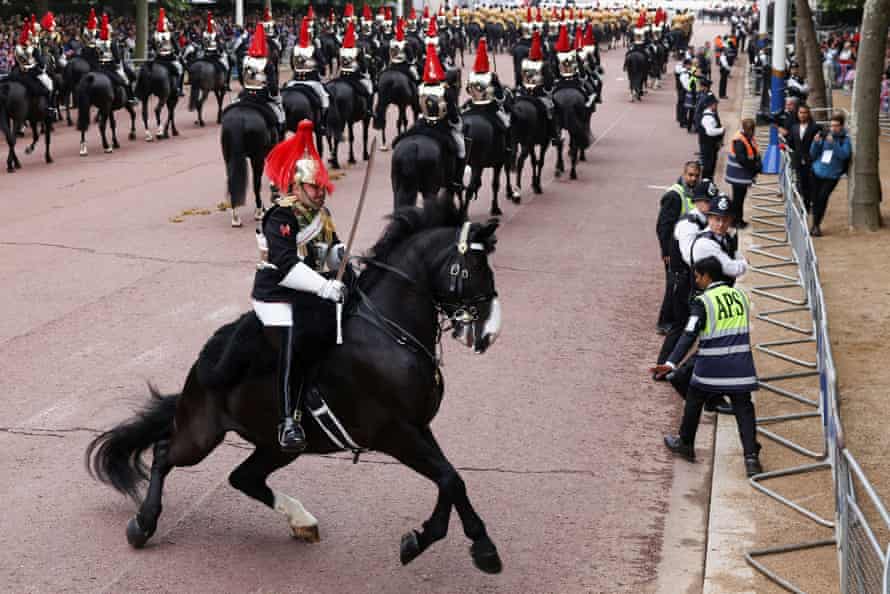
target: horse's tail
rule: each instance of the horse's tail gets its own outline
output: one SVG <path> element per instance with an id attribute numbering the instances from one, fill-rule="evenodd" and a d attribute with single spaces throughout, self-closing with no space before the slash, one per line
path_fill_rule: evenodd
<path id="1" fill-rule="evenodd" d="M 96 437 L 89 445 L 86 452 L 86 465 L 91 476 L 126 495 L 137 498 L 139 485 L 149 477 L 148 469 L 142 459 L 142 454 L 157 442 L 171 435 L 179 394 L 169 395 L 162 395 L 153 387 L 149 386 L 152 398 L 146 406 L 133 417 Z"/>
<path id="2" fill-rule="evenodd" d="M 417 181 L 418 172 L 416 171 L 420 152 L 419 147 L 416 142 L 412 142 L 394 153 L 391 164 L 391 180 L 394 197 L 394 203 L 395 209 L 404 206 L 415 206 L 419 188 Z"/>
<path id="3" fill-rule="evenodd" d="M 9 116 L 6 105 L 8 98 L 8 85 L 0 86 L 0 133 L 2 133 L 2 138 L 8 143 L 10 143 L 10 133 Z"/>
<path id="4" fill-rule="evenodd" d="M 200 96 L 200 85 L 195 83 L 197 82 L 192 77 L 192 73 L 193 72 L 189 71 L 190 79 L 190 91 L 189 96 L 188 111 L 195 111 L 198 107 L 199 100 Z"/>
<path id="5" fill-rule="evenodd" d="M 236 208 L 244 205 L 245 201 L 247 184 L 247 175 L 246 152 L 244 144 L 244 127 L 241 119 L 232 119 L 238 124 L 236 129 L 224 128 L 222 136 L 223 155 L 226 164 L 227 180 L 227 190 L 232 207 Z"/>
<path id="6" fill-rule="evenodd" d="M 93 73 L 88 73 L 81 79 L 76 88 L 76 96 L 75 101 L 78 110 L 77 123 L 77 131 L 84 132 L 89 128 L 90 112 L 90 99 L 89 88 L 93 83 L 95 79 Z"/>
<path id="7" fill-rule="evenodd" d="M 328 84 L 326 88 L 330 96 L 329 106 L 327 113 L 327 120 L 326 124 L 329 135 L 341 136 L 345 125 L 342 115 L 339 110 L 336 84 Z"/>
<path id="8" fill-rule="evenodd" d="M 589 112 L 582 101 L 572 105 L 572 117 L 568 118 L 568 128 L 571 138 L 574 139 L 576 145 L 581 149 L 587 149 L 591 143 L 591 139 L 589 127 Z"/>

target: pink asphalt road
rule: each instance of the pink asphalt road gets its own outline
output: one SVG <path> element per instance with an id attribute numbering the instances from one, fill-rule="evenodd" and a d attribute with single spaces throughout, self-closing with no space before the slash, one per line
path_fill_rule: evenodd
<path id="1" fill-rule="evenodd" d="M 654 326 L 663 281 L 653 230 L 659 187 L 672 183 L 682 162 L 692 156 L 695 142 L 673 124 L 673 81 L 632 105 L 621 71 L 624 50 L 605 52 L 606 99 L 592 119 L 596 141 L 575 182 L 553 179 L 553 152 L 544 171 L 544 195 L 532 196 L 526 180 L 521 207 L 507 203 L 494 262 L 506 314 L 502 339 L 485 356 L 474 356 L 455 344 L 445 344 L 446 399 L 433 427 L 451 461 L 462 470 L 470 496 L 499 549 L 506 568 L 496 577 L 475 570 L 455 514 L 449 536 L 405 568 L 398 561 L 399 538 L 429 517 L 436 495 L 433 485 L 384 456 L 370 453 L 354 466 L 347 455 L 302 459 L 271 477 L 273 486 L 301 500 L 320 521 L 320 544 L 292 541 L 283 517 L 228 487 L 227 474 L 249 453 L 244 443 L 231 438 L 198 467 L 174 470 L 168 479 L 159 531 L 145 550 L 132 550 L 123 531 L 136 506 L 90 478 L 84 469 L 84 449 L 95 433 L 125 419 L 147 397 L 146 381 L 176 393 L 202 344 L 216 328 L 247 309 L 255 255 L 254 231 L 246 208 L 244 229 L 230 229 L 228 215 L 214 208 L 224 197 L 224 173 L 216 124 L 199 130 L 186 110 L 179 111 L 180 137 L 152 144 L 126 141 L 111 155 L 102 154 L 94 129 L 89 132 L 90 156 L 77 157 L 77 133 L 60 125 L 53 147 L 56 164 L 46 165 L 38 155 L 22 156 L 24 168 L 14 175 L 1 174 L 0 293 L 0 417 L 0 592 L 640 592 L 650 589 L 659 555 L 671 478 L 671 462 L 659 439 L 676 421 L 677 403 L 665 390 L 654 388 L 643 370 L 658 349 Z M 379 153 L 358 240 L 365 248 L 379 235 L 392 204 L 388 153 Z M 350 167 L 329 203 L 344 233 L 348 230 L 365 166 Z M 481 220 L 487 217 L 489 192 L 486 184 L 471 214 Z M 170 219 L 188 209 L 209 209 L 211 214 Z M 508 57 L 497 56 L 499 72 L 511 73 Z"/>

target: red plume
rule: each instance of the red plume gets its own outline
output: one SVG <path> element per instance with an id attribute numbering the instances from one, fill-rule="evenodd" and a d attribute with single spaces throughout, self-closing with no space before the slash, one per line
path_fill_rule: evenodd
<path id="1" fill-rule="evenodd" d="M 438 37 L 438 32 L 437 27 L 435 19 L 430 19 L 427 33 L 427 37 Z"/>
<path id="2" fill-rule="evenodd" d="M 592 46 L 596 44 L 596 41 L 594 37 L 593 28 L 589 23 L 586 27 L 584 41 L 584 46 Z"/>
<path id="3" fill-rule="evenodd" d="M 87 26 L 87 30 L 95 30 L 97 27 L 97 22 L 96 18 L 95 9 L 91 7 L 90 12 L 88 19 Z"/>
<path id="4" fill-rule="evenodd" d="M 330 182 L 328 173 L 314 143 L 314 126 L 310 120 L 306 119 L 299 122 L 295 135 L 277 144 L 266 157 L 264 171 L 268 179 L 283 191 L 287 191 L 293 181 L 297 161 L 307 157 L 315 161 L 318 168 L 316 176 L 316 185 L 323 188 L 329 193 L 333 193 L 334 187 Z"/>
<path id="5" fill-rule="evenodd" d="M 263 22 L 268 22 L 273 20 L 272 17 L 270 8 L 267 5 L 264 10 Z"/>
<path id="6" fill-rule="evenodd" d="M 637 24 L 637 28 L 644 28 L 646 25 L 647 21 L 647 17 L 645 11 L 641 11 L 638 18 Z"/>
<path id="7" fill-rule="evenodd" d="M 574 38 L 574 49 L 579 50 L 583 49 L 584 45 L 584 32 L 580 28 L 576 30 Z"/>
<path id="8" fill-rule="evenodd" d="M 256 30 L 252 39 L 248 52 L 249 56 L 257 58 L 265 58 L 268 56 L 267 51 L 267 44 L 265 31 L 261 23 L 257 23 Z"/>
<path id="9" fill-rule="evenodd" d="M 335 23 L 336 21 L 336 17 L 335 12 L 333 8 L 331 8 L 330 11 L 329 15 L 329 19 L 328 19 L 330 23 Z"/>
<path id="10" fill-rule="evenodd" d="M 109 20 L 108 15 L 103 13 L 101 22 L 100 37 L 101 41 L 109 41 Z"/>
<path id="11" fill-rule="evenodd" d="M 537 8 L 536 15 L 536 22 L 542 22 L 543 18 L 541 9 L 540 4 Z"/>
<path id="12" fill-rule="evenodd" d="M 344 10 L 344 18 L 350 18 L 354 17 L 354 7 L 352 3 L 351 2 L 346 4 L 346 6 Z"/>
<path id="13" fill-rule="evenodd" d="M 423 14 L 423 18 L 425 19 L 429 19 L 430 15 L 429 6 L 427 5 L 424 6 Z"/>
<path id="14" fill-rule="evenodd" d="M 342 48 L 347 49 L 354 48 L 356 40 L 355 33 L 355 27 L 354 22 L 350 21 L 347 25 L 344 36 L 342 44 Z"/>
<path id="15" fill-rule="evenodd" d="M 528 59 L 534 61 L 542 61 L 543 59 L 540 31 L 534 31 L 530 48 L 528 56 Z"/>
<path id="16" fill-rule="evenodd" d="M 309 5 L 307 11 L 306 17 L 311 20 L 315 20 L 315 16 L 314 11 L 312 5 Z"/>
<path id="17" fill-rule="evenodd" d="M 32 14 L 31 17 L 31 31 L 32 35 L 36 35 L 37 34 L 37 30 L 38 22 L 36 16 L 37 15 Z"/>
<path id="18" fill-rule="evenodd" d="M 371 12 L 370 7 L 366 4 L 364 4 L 363 9 L 362 18 L 367 21 L 373 20 L 373 16 Z"/>
<path id="19" fill-rule="evenodd" d="M 437 84 L 445 81 L 445 75 L 436 50 L 434 44 L 427 44 L 426 57 L 423 74 L 423 82 L 426 84 Z"/>
<path id="20" fill-rule="evenodd" d="M 414 20 L 417 20 L 416 8 L 412 7 L 409 14 L 409 20 L 416 21 Z"/>
<path id="21" fill-rule="evenodd" d="M 565 25 L 561 25 L 557 42 L 555 46 L 555 51 L 561 53 L 567 52 L 571 50 L 569 43 L 568 33 L 567 29 Z"/>
<path id="22" fill-rule="evenodd" d="M 54 28 L 54 17 L 52 12 L 48 12 L 42 17 L 41 24 L 42 28 L 46 30 L 50 30 Z"/>
<path id="23" fill-rule="evenodd" d="M 395 35 L 395 39 L 400 42 L 402 42 L 405 40 L 404 23 L 403 18 L 399 17 L 397 22 Z"/>
<path id="24" fill-rule="evenodd" d="M 486 39 L 483 36 L 479 41 L 473 71 L 475 73 L 480 74 L 489 72 L 490 68 Z"/>
<path id="25" fill-rule="evenodd" d="M 311 42 L 309 31 L 309 26 L 310 22 L 308 17 L 303 17 L 301 24 L 300 34 L 299 41 L 299 46 L 302 48 L 306 48 L 310 46 Z"/>
<path id="26" fill-rule="evenodd" d="M 389 22 L 390 21 L 392 20 L 392 13 L 391 8 L 387 6 L 385 9 L 384 14 L 385 20 Z"/>
<path id="27" fill-rule="evenodd" d="M 531 23 L 533 21 L 532 10 L 531 6 L 529 5 L 526 10 L 526 21 L 527 23 Z"/>
<path id="28" fill-rule="evenodd" d="M 162 6 L 159 10 L 159 13 L 156 30 L 158 32 L 166 32 L 166 19 L 165 10 Z"/>
<path id="29" fill-rule="evenodd" d="M 208 10 L 207 17 L 207 33 L 212 34 L 214 33 L 213 22 L 212 13 Z"/>
<path id="30" fill-rule="evenodd" d="M 30 26 L 30 22 L 27 16 L 24 21 L 22 30 L 20 34 L 19 45 L 24 46 L 28 44 L 31 27 Z"/>
<path id="31" fill-rule="evenodd" d="M 381 5 L 378 10 L 378 16 L 381 16 L 385 18 L 386 12 L 385 7 Z"/>

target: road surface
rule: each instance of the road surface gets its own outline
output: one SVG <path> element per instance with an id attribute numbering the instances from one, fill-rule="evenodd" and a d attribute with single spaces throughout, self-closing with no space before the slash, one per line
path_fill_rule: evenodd
<path id="1" fill-rule="evenodd" d="M 235 230 L 216 206 L 224 197 L 224 172 L 215 123 L 199 130 L 185 110 L 179 111 L 181 137 L 151 144 L 126 140 L 113 155 L 102 155 L 95 129 L 89 132 L 91 155 L 78 158 L 76 131 L 61 126 L 52 147 L 56 162 L 46 166 L 38 155 L 22 156 L 24 169 L 2 177 L 0 235 L 0 362 L 0 502 L 0 590 L 10 592 L 643 592 L 653 587 L 671 482 L 671 459 L 661 444 L 661 434 L 676 422 L 677 402 L 649 382 L 643 369 L 658 349 L 654 328 L 662 281 L 653 227 L 660 187 L 671 184 L 695 145 L 673 122 L 673 83 L 632 105 L 621 71 L 624 50 L 604 51 L 605 101 L 593 118 L 594 143 L 576 181 L 553 180 L 553 151 L 544 170 L 544 195 L 532 196 L 527 178 L 521 207 L 507 203 L 494 262 L 506 323 L 500 341 L 485 356 L 474 356 L 455 344 L 445 345 L 446 399 L 433 427 L 452 462 L 461 469 L 471 498 L 501 553 L 506 568 L 500 576 L 485 575 L 473 568 L 455 513 L 449 536 L 407 567 L 398 564 L 399 538 L 427 518 L 436 498 L 433 485 L 382 455 L 370 454 L 353 466 L 347 456 L 305 458 L 272 476 L 273 486 L 300 499 L 321 522 L 322 543 L 311 545 L 291 540 L 284 518 L 229 487 L 226 476 L 249 451 L 233 437 L 196 468 L 174 470 L 168 478 L 159 530 L 146 550 L 131 550 L 123 534 L 135 505 L 90 478 L 84 470 L 84 448 L 97 432 L 125 419 L 147 396 L 146 381 L 176 393 L 202 344 L 216 328 L 247 309 L 256 251 L 249 210 L 243 210 L 246 226 Z M 366 248 L 378 237 L 391 204 L 388 152 L 379 154 L 357 242 Z M 356 203 L 364 166 L 361 162 L 347 171 L 329 202 L 345 236 Z M 471 211 L 475 219 L 487 218 L 488 185 Z M 497 56 L 499 72 L 511 72 L 507 56 Z M 211 213 L 180 216 L 187 209 L 207 209 Z"/>

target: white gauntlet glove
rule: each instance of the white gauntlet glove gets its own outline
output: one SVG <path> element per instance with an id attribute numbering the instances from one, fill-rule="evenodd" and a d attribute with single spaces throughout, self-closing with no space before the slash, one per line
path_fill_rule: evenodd
<path id="1" fill-rule="evenodd" d="M 346 287 L 342 282 L 335 279 L 330 279 L 320 286 L 316 294 L 323 299 L 329 300 L 337 303 L 341 303 L 345 300 L 346 292 Z"/>

